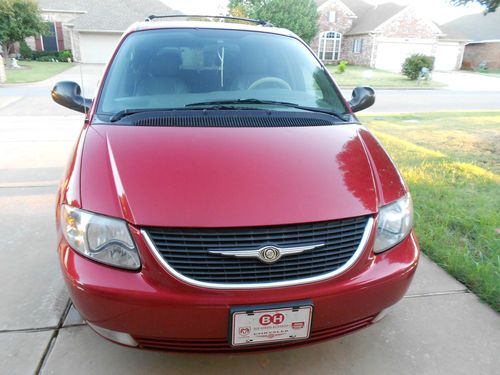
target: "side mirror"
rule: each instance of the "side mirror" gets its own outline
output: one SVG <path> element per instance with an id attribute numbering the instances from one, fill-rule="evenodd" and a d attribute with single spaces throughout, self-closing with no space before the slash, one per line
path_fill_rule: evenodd
<path id="1" fill-rule="evenodd" d="M 352 97 L 349 103 L 353 112 L 357 112 L 367 108 L 371 106 L 375 103 L 375 93 L 373 88 L 369 87 L 356 87 L 352 93 Z"/>
<path id="2" fill-rule="evenodd" d="M 57 103 L 63 106 L 76 111 L 80 112 L 85 113 L 89 110 L 93 100 L 85 98 L 81 96 L 81 89 L 79 85 L 75 82 L 69 81 L 59 81 L 54 87 L 51 92 L 52 99 Z"/>

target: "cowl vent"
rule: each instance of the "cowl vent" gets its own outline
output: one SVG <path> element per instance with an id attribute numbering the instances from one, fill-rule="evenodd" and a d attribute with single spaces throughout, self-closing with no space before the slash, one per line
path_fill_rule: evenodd
<path id="1" fill-rule="evenodd" d="M 196 112 L 190 111 L 160 112 L 142 114 L 137 120 L 132 120 L 132 124 L 136 126 L 177 127 L 294 127 L 317 126 L 326 126 L 334 124 L 334 118 L 326 114 L 316 113 L 281 112 L 237 110 L 228 112 L 214 111 L 204 111 Z"/>

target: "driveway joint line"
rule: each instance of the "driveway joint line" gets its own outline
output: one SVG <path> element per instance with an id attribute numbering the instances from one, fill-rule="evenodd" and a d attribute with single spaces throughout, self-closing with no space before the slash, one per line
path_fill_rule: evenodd
<path id="1" fill-rule="evenodd" d="M 66 329 L 70 328 L 81 327 L 87 326 L 89 325 L 85 322 L 81 323 L 69 324 L 61 327 L 60 329 Z"/>
<path id="2" fill-rule="evenodd" d="M 463 289 L 459 290 L 453 290 L 441 292 L 420 293 L 418 294 L 405 295 L 403 298 L 416 298 L 425 297 L 442 296 L 446 295 L 465 294 L 469 293 L 471 292 L 467 289 Z"/>
<path id="3" fill-rule="evenodd" d="M 0 189 L 13 189 L 28 188 L 32 188 L 51 187 L 56 187 L 59 185 L 57 184 L 41 184 L 39 185 L 27 185 L 9 186 L 1 186 L 0 184 Z"/>
<path id="4" fill-rule="evenodd" d="M 10 329 L 0 330 L 0 336 L 1 334 L 10 333 L 33 333 L 51 331 L 57 329 L 57 326 L 46 326 L 48 327 L 26 328 L 14 329 Z M 62 329 L 85 326 L 88 324 L 84 322 L 85 323 L 77 323 L 65 325 L 59 328 Z"/>
<path id="5" fill-rule="evenodd" d="M 59 321 L 53 332 L 49 341 L 40 359 L 34 374 L 38 375 L 42 373 L 43 367 L 44 367 L 49 356 L 55 344 L 59 331 L 63 325 L 66 318 L 69 312 L 71 305 L 71 301 L 72 300 L 68 299 L 64 310 L 60 317 Z"/>
<path id="6" fill-rule="evenodd" d="M 0 334 L 9 333 L 32 333 L 49 331 L 53 330 L 57 328 L 57 326 L 49 326 L 47 327 L 30 328 L 10 329 L 0 330 Z"/>

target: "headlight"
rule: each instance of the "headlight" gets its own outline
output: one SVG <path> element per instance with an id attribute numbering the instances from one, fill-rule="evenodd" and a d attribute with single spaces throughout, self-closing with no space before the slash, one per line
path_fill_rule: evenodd
<path id="1" fill-rule="evenodd" d="M 408 235 L 412 228 L 413 218 L 413 210 L 411 198 L 409 194 L 408 194 L 392 203 L 380 208 L 378 218 L 377 233 L 375 241 L 374 250 L 375 253 L 380 253 L 394 246 L 401 241 Z"/>
<path id="2" fill-rule="evenodd" d="M 125 221 L 91 213 L 66 205 L 62 205 L 61 212 L 61 229 L 66 240 L 73 249 L 83 255 L 96 261 L 121 268 L 132 269 L 138 269 L 141 265 L 138 252 L 132 239 Z"/>

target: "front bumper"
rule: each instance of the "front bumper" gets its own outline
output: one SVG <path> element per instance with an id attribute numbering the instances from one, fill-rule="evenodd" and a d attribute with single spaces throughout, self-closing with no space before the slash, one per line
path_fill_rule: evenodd
<path id="1" fill-rule="evenodd" d="M 106 329 L 130 334 L 141 348 L 177 351 L 246 351 L 269 350 L 295 345 L 301 345 L 339 336 L 371 324 L 378 314 L 401 299 L 409 286 L 418 262 L 419 248 L 413 232 L 402 242 L 390 250 L 375 256 L 371 250 L 373 246 L 373 234 L 358 261 L 346 272 L 330 279 L 309 284 L 253 290 L 210 289 L 186 284 L 166 272 L 150 252 L 139 231 L 131 230 L 135 240 L 140 249 L 143 267 L 140 272 L 125 271 L 99 264 L 79 255 L 61 238 L 59 245 L 60 262 L 72 300 L 84 319 L 94 326 Z M 306 340 L 256 346 L 231 348 L 228 342 L 229 311 L 231 307 L 242 305 L 267 305 L 302 300 L 311 299 L 315 306 L 310 339 Z"/>

